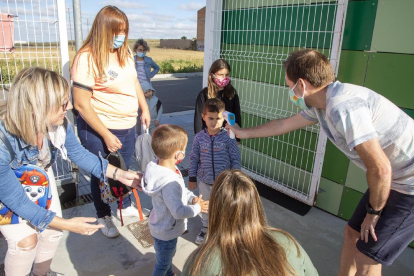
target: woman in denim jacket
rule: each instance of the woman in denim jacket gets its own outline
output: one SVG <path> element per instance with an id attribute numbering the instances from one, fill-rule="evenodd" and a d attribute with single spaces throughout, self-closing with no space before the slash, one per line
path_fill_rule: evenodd
<path id="1" fill-rule="evenodd" d="M 151 78 L 153 78 L 159 71 L 159 66 L 154 62 L 152 58 L 146 56 L 146 53 L 150 51 L 150 48 L 147 43 L 144 39 L 140 38 L 134 43 L 133 50 L 136 54 L 134 57 L 135 64 L 135 68 L 137 72 L 137 77 L 141 85 L 144 82 L 150 82 Z"/>
<path id="2" fill-rule="evenodd" d="M 50 270 L 50 265 L 62 235 L 62 229 L 85 235 L 91 235 L 103 226 L 91 224 L 97 220 L 95 218 L 77 217 L 70 219 L 63 219 L 55 214 L 61 212 L 60 205 L 52 203 L 59 200 L 55 187 L 51 187 L 53 198 L 51 206 L 49 210 L 42 208 L 30 200 L 13 171 L 24 164 L 36 164 L 46 169 L 55 162 L 57 149 L 64 159 L 69 158 L 80 167 L 90 172 L 104 181 L 109 177 L 116 179 L 129 186 L 139 187 L 139 176 L 134 173 L 120 170 L 111 165 L 104 159 L 93 155 L 80 145 L 71 125 L 63 126 L 66 112 L 73 107 L 69 99 L 70 88 L 67 81 L 55 72 L 36 67 L 24 69 L 16 76 L 12 84 L 7 100 L 0 102 L 0 129 L 8 140 L 15 154 L 13 158 L 5 143 L 0 142 L 0 204 L 6 206 L 21 218 L 20 223 L 16 224 L 8 224 L 4 217 L 0 217 L 0 230 L 8 243 L 8 249 L 4 263 L 6 275 L 29 275 L 33 264 L 33 275 L 58 275 Z M 48 169 L 51 186 L 53 186 L 53 170 Z M 48 140 L 53 144 L 50 150 Z"/>

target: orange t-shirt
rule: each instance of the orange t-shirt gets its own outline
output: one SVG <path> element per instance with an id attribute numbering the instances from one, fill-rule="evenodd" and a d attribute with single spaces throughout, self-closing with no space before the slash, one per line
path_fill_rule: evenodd
<path id="1" fill-rule="evenodd" d="M 122 68 L 117 64 L 110 64 L 105 70 L 106 77 L 98 77 L 96 68 L 89 52 L 83 52 L 76 56 L 71 69 L 71 77 L 73 81 L 93 89 L 91 104 L 103 124 L 109 129 L 129 129 L 136 125 L 136 120 L 138 113 L 138 100 L 135 87 L 136 73 L 134 62 L 132 56 L 128 56 L 125 66 Z"/>

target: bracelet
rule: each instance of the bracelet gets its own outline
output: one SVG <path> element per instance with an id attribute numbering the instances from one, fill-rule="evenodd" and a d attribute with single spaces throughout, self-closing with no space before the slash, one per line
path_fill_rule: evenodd
<path id="1" fill-rule="evenodd" d="M 118 170 L 118 168 L 115 168 L 113 175 L 113 180 L 118 180 L 116 178 L 116 174 Z"/>

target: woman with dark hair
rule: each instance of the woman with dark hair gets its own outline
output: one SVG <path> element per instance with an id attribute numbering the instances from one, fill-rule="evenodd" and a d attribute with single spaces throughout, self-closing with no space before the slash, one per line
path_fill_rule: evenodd
<path id="1" fill-rule="evenodd" d="M 249 177 L 239 170 L 226 170 L 220 174 L 213 185 L 209 202 L 209 229 L 206 241 L 195 250 L 185 262 L 182 276 L 211 276 L 215 275 L 238 276 L 242 275 L 271 276 L 285 276 L 289 275 L 306 276 L 313 276 L 318 274 L 309 257 L 305 251 L 290 234 L 282 230 L 271 227 L 267 224 L 260 198 L 254 183 Z"/>
<path id="2" fill-rule="evenodd" d="M 231 69 L 229 64 L 223 59 L 219 59 L 214 61 L 210 68 L 208 76 L 208 86 L 203 89 L 199 94 L 196 101 L 194 119 L 194 130 L 195 134 L 207 127 L 202 118 L 202 114 L 204 106 L 205 100 L 213 98 L 217 98 L 221 100 L 225 103 L 225 110 L 234 113 L 236 118 L 236 123 L 241 126 L 241 116 L 239 98 L 236 90 L 231 84 L 229 76 Z"/>
<path id="3" fill-rule="evenodd" d="M 101 154 L 105 157 L 111 152 L 118 151 L 122 156 L 128 168 L 134 152 L 135 138 L 135 128 L 139 107 L 142 112 L 142 123 L 148 127 L 150 123 L 150 115 L 142 89 L 137 79 L 133 57 L 127 43 L 128 39 L 129 24 L 126 14 L 114 6 L 106 6 L 99 11 L 94 21 L 90 32 L 83 45 L 75 57 L 71 71 L 73 83 L 73 94 L 75 108 L 80 112 L 77 118 L 78 134 L 82 145 L 97 156 Z M 110 206 L 102 201 L 98 178 L 91 176 L 91 190 L 95 208 L 97 212 L 98 221 L 106 227 L 101 229 L 104 235 L 111 238 L 118 236 L 119 232 L 112 220 Z M 122 216 L 138 216 L 138 210 L 131 205 L 131 200 L 129 196 L 123 199 Z M 119 205 L 118 216 L 121 210 Z"/>

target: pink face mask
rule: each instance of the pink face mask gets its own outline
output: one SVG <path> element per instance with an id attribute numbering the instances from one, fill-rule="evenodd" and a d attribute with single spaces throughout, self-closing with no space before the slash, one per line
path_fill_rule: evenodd
<path id="1" fill-rule="evenodd" d="M 226 77 L 225 78 L 221 78 L 221 79 L 216 77 L 213 75 L 214 76 L 214 80 L 217 85 L 222 88 L 228 85 L 230 81 L 230 78 Z"/>

